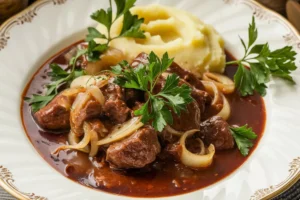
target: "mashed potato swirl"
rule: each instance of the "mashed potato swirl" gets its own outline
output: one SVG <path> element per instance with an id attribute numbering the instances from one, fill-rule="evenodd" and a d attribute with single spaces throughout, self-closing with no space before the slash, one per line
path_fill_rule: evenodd
<path id="1" fill-rule="evenodd" d="M 182 67 L 190 71 L 199 76 L 206 71 L 222 73 L 224 71 L 225 63 L 224 42 L 222 38 L 213 27 L 204 23 L 196 17 L 191 14 L 184 11 L 169 7 L 153 4 L 155 5 L 143 6 L 137 6 L 131 9 L 132 13 L 137 15 L 145 20 L 141 27 L 141 29 L 145 31 L 146 39 L 125 38 L 121 38 L 114 40 L 110 43 L 111 47 L 119 49 L 125 54 L 125 58 L 130 62 L 141 52 L 149 53 L 153 50 L 160 57 L 166 52 L 168 52 L 170 57 L 174 57 L 176 62 Z M 119 18 L 113 25 L 111 32 L 112 37 L 117 36 L 121 31 L 123 18 Z M 108 33 L 103 25 L 100 25 L 96 28 L 102 33 Z"/>

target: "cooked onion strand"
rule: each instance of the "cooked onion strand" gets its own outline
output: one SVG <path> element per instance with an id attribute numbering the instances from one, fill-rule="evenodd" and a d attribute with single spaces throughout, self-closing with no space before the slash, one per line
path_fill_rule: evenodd
<path id="1" fill-rule="evenodd" d="M 172 126 L 166 125 L 165 128 L 166 131 L 174 135 L 178 136 L 182 136 L 183 134 L 183 132 L 179 131 L 176 130 L 171 127 Z"/>
<path id="2" fill-rule="evenodd" d="M 88 88 L 87 91 L 88 92 L 102 105 L 104 105 L 105 101 L 105 98 L 101 90 L 96 86 L 92 86 Z"/>
<path id="3" fill-rule="evenodd" d="M 86 131 L 85 130 L 84 135 L 83 139 L 77 144 L 71 145 L 64 145 L 57 148 L 52 154 L 57 154 L 59 151 L 69 149 L 80 150 L 84 148 L 89 144 L 91 137 L 90 132 Z M 87 125 L 85 121 L 84 125 L 84 129 L 86 125 Z"/>
<path id="4" fill-rule="evenodd" d="M 70 145 L 75 145 L 79 143 L 80 142 L 80 138 L 76 136 L 74 132 L 73 131 L 69 131 L 71 132 L 68 134 L 68 141 Z M 81 151 L 85 153 L 89 153 L 90 151 L 90 150 L 89 146 L 87 146 L 81 149 L 76 149 L 80 151 Z"/>
<path id="5" fill-rule="evenodd" d="M 230 94 L 230 93 L 234 92 L 235 88 L 235 84 L 234 83 L 231 79 L 226 76 L 216 73 L 207 72 L 203 74 L 203 80 L 208 81 L 212 81 L 222 93 L 226 94 Z"/>
<path id="6" fill-rule="evenodd" d="M 223 105 L 222 110 L 216 115 L 221 117 L 225 120 L 226 120 L 230 117 L 231 111 L 230 105 L 226 97 L 222 94 L 221 94 L 223 101 Z"/>
<path id="7" fill-rule="evenodd" d="M 203 155 L 195 154 L 191 152 L 187 149 L 185 144 L 186 142 L 186 138 L 191 136 L 195 133 L 199 131 L 200 130 L 194 129 L 184 133 L 183 135 L 180 139 L 180 143 L 182 147 L 182 151 L 180 159 L 183 164 L 189 167 L 196 168 L 202 168 L 210 166 L 213 160 L 213 157 L 215 153 L 215 150 L 214 145 L 210 144 L 207 150 L 208 152 L 208 154 Z M 200 144 L 201 146 L 203 145 L 201 144 Z M 202 153 L 202 152 L 203 151 L 199 152 Z"/>
<path id="8" fill-rule="evenodd" d="M 205 89 L 209 94 L 213 96 L 213 100 L 211 104 L 211 105 L 216 106 L 217 104 L 221 99 L 220 96 L 221 98 L 220 92 L 217 87 L 214 83 L 215 82 L 209 81 L 202 81 L 203 86 L 204 84 Z"/>
<path id="9" fill-rule="evenodd" d="M 98 141 L 97 144 L 97 145 L 101 146 L 100 145 L 108 144 L 114 142 L 115 142 L 129 136 L 135 131 L 144 125 L 140 120 L 140 117 L 135 117 L 120 125 L 114 127 L 111 133 L 104 138 Z"/>

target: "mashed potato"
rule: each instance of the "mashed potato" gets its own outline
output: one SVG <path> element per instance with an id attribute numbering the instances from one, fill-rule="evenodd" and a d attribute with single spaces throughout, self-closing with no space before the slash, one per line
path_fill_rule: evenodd
<path id="1" fill-rule="evenodd" d="M 224 42 L 221 37 L 212 26 L 205 24 L 196 17 L 184 11 L 169 7 L 158 5 L 152 5 L 141 7 L 137 6 L 131 9 L 132 13 L 137 15 L 141 18 L 145 19 L 144 24 L 142 24 L 141 29 L 145 31 L 146 39 L 122 38 L 114 40 L 110 43 L 111 47 L 119 49 L 124 53 L 127 60 L 132 61 L 139 53 L 144 52 L 149 53 L 153 50 L 160 57 L 166 52 L 168 52 L 169 56 L 175 58 L 175 62 L 179 64 L 182 67 L 200 76 L 205 71 L 217 72 L 221 73 L 224 71 L 225 63 Z M 112 37 L 119 35 L 121 31 L 123 18 L 119 18 L 114 24 L 111 31 Z M 101 33 L 105 33 L 106 29 L 103 25 L 99 25 L 97 28 Z"/>

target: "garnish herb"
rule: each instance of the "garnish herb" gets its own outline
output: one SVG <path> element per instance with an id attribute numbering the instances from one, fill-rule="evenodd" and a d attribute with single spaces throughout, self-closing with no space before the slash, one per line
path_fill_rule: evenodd
<path id="1" fill-rule="evenodd" d="M 144 19 L 138 19 L 138 15 L 132 15 L 129 9 L 133 7 L 136 0 L 114 0 L 116 4 L 117 10 L 116 16 L 117 17 L 113 18 L 112 9 L 112 4 L 111 0 L 109 0 L 110 6 L 106 11 L 103 9 L 97 11 L 91 15 L 91 18 L 98 22 L 102 24 L 107 28 L 108 32 L 108 36 L 99 32 L 96 28 L 92 27 L 88 27 L 88 35 L 86 36 L 86 40 L 88 43 L 87 49 L 78 50 L 77 54 L 71 59 L 69 65 L 73 67 L 70 72 L 63 70 L 59 65 L 54 63 L 50 66 L 52 70 L 49 74 L 54 82 L 51 82 L 47 87 L 47 91 L 45 95 L 38 95 L 34 94 L 31 98 L 25 98 L 25 100 L 31 104 L 32 111 L 35 112 L 48 104 L 58 93 L 58 88 L 62 85 L 66 84 L 70 84 L 75 78 L 84 74 L 84 71 L 75 69 L 76 62 L 78 58 L 86 54 L 88 61 L 96 61 L 100 59 L 100 55 L 104 53 L 109 47 L 109 43 L 113 40 L 117 38 L 124 37 L 143 38 L 145 37 L 144 32 L 139 28 L 144 21 Z M 123 25 L 120 35 L 116 37 L 111 38 L 110 30 L 113 23 L 124 14 Z M 103 44 L 97 44 L 93 39 L 105 39 L 107 43 Z"/>
<path id="2" fill-rule="evenodd" d="M 140 27 L 144 20 L 143 18 L 139 19 L 137 15 L 132 15 L 129 10 L 133 7 L 136 0 L 115 0 L 115 2 L 117 9 L 116 17 L 114 18 L 112 15 L 112 4 L 110 0 L 110 7 L 106 11 L 102 9 L 95 12 L 91 15 L 91 18 L 99 23 L 104 25 L 107 29 L 107 36 L 104 34 L 99 32 L 96 28 L 92 27 L 88 27 L 88 34 L 86 38 L 88 45 L 87 57 L 88 61 L 96 61 L 100 59 L 100 55 L 104 53 L 108 48 L 111 41 L 118 38 L 123 37 L 141 38 L 145 38 L 144 31 L 140 30 Z M 123 14 L 123 26 L 121 31 L 118 36 L 112 38 L 111 33 L 111 28 L 113 24 L 118 18 L 122 16 Z M 107 42 L 103 44 L 97 44 L 93 39 L 103 39 Z"/>
<path id="3" fill-rule="evenodd" d="M 175 74 L 171 74 L 167 76 L 164 86 L 159 93 L 155 93 L 154 89 L 157 82 L 162 73 L 166 71 L 173 61 L 173 59 L 169 59 L 168 54 L 164 54 L 161 60 L 152 51 L 148 57 L 149 64 L 141 64 L 135 68 L 130 67 L 128 63 L 124 62 L 112 68 L 112 72 L 116 74 L 115 83 L 122 87 L 135 89 L 143 91 L 147 93 L 148 98 L 145 104 L 133 113 L 137 116 L 142 116 L 142 122 L 145 123 L 152 120 L 152 125 L 157 131 L 161 132 L 167 124 L 173 124 L 173 119 L 171 110 L 178 115 L 179 115 L 182 110 L 186 109 L 187 104 L 191 103 L 194 100 L 191 96 L 191 88 L 185 84 L 179 85 L 179 77 Z"/>
<path id="4" fill-rule="evenodd" d="M 238 148 L 243 156 L 247 156 L 249 154 L 249 150 L 253 145 L 253 140 L 257 138 L 257 136 L 252 130 L 252 128 L 250 128 L 246 125 L 239 127 L 230 127 L 230 130 L 234 138 Z"/>
<path id="5" fill-rule="evenodd" d="M 67 84 L 69 86 L 73 79 L 74 79 L 80 76 L 84 75 L 84 71 L 81 69 L 76 69 L 76 62 L 79 57 L 86 53 L 85 49 L 81 50 L 78 50 L 76 56 L 71 59 L 69 65 L 72 66 L 70 72 L 68 72 L 62 69 L 59 65 L 55 64 L 56 63 L 49 65 L 52 70 L 48 75 L 52 77 L 51 78 L 52 82 L 45 87 L 47 87 L 47 91 L 45 95 L 41 95 L 33 94 L 31 98 L 25 98 L 26 101 L 31 104 L 32 112 L 36 112 L 40 109 L 45 106 L 58 94 L 58 90 L 60 86 Z"/>
<path id="6" fill-rule="evenodd" d="M 270 76 L 279 77 L 287 80 L 293 84 L 295 83 L 293 79 L 290 75 L 291 72 L 297 69 L 295 62 L 296 57 L 296 52 L 292 50 L 292 46 L 287 46 L 277 50 L 273 51 L 270 50 L 268 43 L 262 44 L 255 44 L 258 36 L 258 32 L 256 26 L 255 19 L 253 16 L 252 22 L 249 26 L 248 31 L 248 43 L 247 46 L 243 39 L 240 39 L 245 51 L 243 58 L 239 60 L 225 63 L 228 65 L 231 64 L 238 64 L 238 69 L 234 77 L 234 81 L 237 88 L 242 96 L 252 95 L 254 91 L 258 92 L 260 95 L 264 96 L 266 93 L 266 83 L 270 81 Z M 244 65 L 251 67 L 248 70 Z"/>

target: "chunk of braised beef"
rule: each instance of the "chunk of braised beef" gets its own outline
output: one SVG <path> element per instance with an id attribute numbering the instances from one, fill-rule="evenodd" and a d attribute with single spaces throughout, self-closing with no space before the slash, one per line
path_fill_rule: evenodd
<path id="1" fill-rule="evenodd" d="M 193 89 L 191 95 L 195 100 L 198 104 L 199 107 L 201 111 L 201 113 L 204 113 L 208 105 L 209 106 L 211 103 L 212 99 L 210 95 L 205 91 L 194 88 Z"/>
<path id="2" fill-rule="evenodd" d="M 141 53 L 134 59 L 130 65 L 132 68 L 138 67 L 140 64 L 147 64 L 148 62 L 148 54 L 147 54 L 143 52 Z"/>
<path id="3" fill-rule="evenodd" d="M 84 132 L 83 129 L 83 125 L 84 121 L 94 118 L 99 117 L 102 113 L 102 105 L 97 101 L 93 99 L 92 99 L 88 101 L 80 111 L 80 112 L 72 114 L 71 113 L 70 120 L 72 130 L 78 137 L 82 136 Z"/>
<path id="4" fill-rule="evenodd" d="M 171 66 L 168 68 L 167 72 L 172 73 L 174 73 L 178 75 L 179 77 L 187 82 L 192 85 L 199 90 L 204 90 L 204 87 L 200 79 L 197 77 L 192 73 L 182 68 L 177 64 L 174 61 Z"/>
<path id="5" fill-rule="evenodd" d="M 182 110 L 180 115 L 173 113 L 173 124 L 170 126 L 174 129 L 178 131 L 183 131 L 181 132 L 187 131 L 193 129 L 198 129 L 200 128 L 201 118 L 201 112 L 199 107 L 197 103 L 195 102 L 193 102 L 189 104 L 188 103 L 186 111 L 185 109 L 183 112 Z"/>
<path id="6" fill-rule="evenodd" d="M 82 89 L 71 89 L 63 91 L 59 94 L 47 105 L 35 113 L 34 112 L 34 117 L 39 126 L 44 129 L 53 130 L 57 130 L 66 129 L 70 128 L 70 110 L 73 103 L 77 95 L 81 90 Z"/>
<path id="7" fill-rule="evenodd" d="M 148 164 L 153 162 L 156 158 L 157 154 L 159 153 L 161 149 L 157 136 L 156 132 L 150 125 L 145 127 L 141 128 L 134 133 L 129 137 L 121 141 L 115 143 L 109 146 L 107 150 L 106 159 L 110 164 L 112 168 L 126 169 L 135 168 L 140 168 L 144 167 Z"/>
<path id="8" fill-rule="evenodd" d="M 127 121 L 128 117 L 130 116 L 131 110 L 126 104 L 125 102 L 124 93 L 123 89 L 119 86 L 113 83 L 110 83 L 102 89 L 106 100 L 103 107 L 104 115 L 105 115 L 116 124 L 119 124 L 124 122 Z"/>
<path id="9" fill-rule="evenodd" d="M 90 120 L 87 122 L 91 125 L 91 129 L 96 132 L 97 132 L 99 136 L 103 138 L 104 137 L 108 134 L 108 131 L 105 126 L 101 121 L 102 120 L 96 119 L 91 119 L 93 120 Z"/>
<path id="10" fill-rule="evenodd" d="M 159 140 L 162 146 L 166 146 L 166 145 L 174 143 L 178 141 L 179 140 L 179 136 L 177 136 L 171 133 L 165 128 L 162 132 L 158 134 L 159 138 Z"/>
<path id="11" fill-rule="evenodd" d="M 135 106 L 137 102 L 145 102 L 144 96 L 144 92 L 139 90 L 133 89 L 127 89 L 126 87 L 125 92 L 125 101 L 127 105 L 131 108 L 133 108 Z"/>
<path id="12" fill-rule="evenodd" d="M 165 146 L 165 149 L 164 147 L 159 155 L 159 158 L 162 160 L 170 160 L 178 162 L 180 162 L 180 157 L 182 153 L 182 146 L 178 143 L 172 143 L 174 144 L 169 144 Z"/>
<path id="13" fill-rule="evenodd" d="M 69 119 L 70 117 L 70 110 L 68 109 L 63 105 L 58 102 L 63 101 L 67 101 L 65 96 L 58 96 L 46 106 L 35 113 L 34 116 L 37 122 L 41 128 L 46 129 L 52 130 L 67 129 L 70 127 Z"/>
<path id="14" fill-rule="evenodd" d="M 212 144 L 215 146 L 216 150 L 221 150 L 230 149 L 234 147 L 234 139 L 230 131 L 230 129 L 228 123 L 222 118 L 218 116 L 215 116 L 208 119 L 200 124 L 200 138 L 203 139 L 204 143 L 207 145 Z"/>

